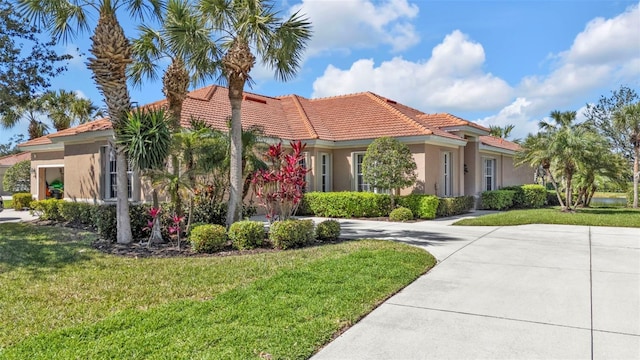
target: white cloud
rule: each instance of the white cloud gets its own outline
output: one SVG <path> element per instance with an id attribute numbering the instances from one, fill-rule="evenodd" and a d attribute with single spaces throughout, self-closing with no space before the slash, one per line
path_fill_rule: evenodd
<path id="1" fill-rule="evenodd" d="M 82 69 L 86 69 L 85 63 L 87 59 L 86 54 L 81 53 L 78 46 L 74 44 L 69 44 L 64 48 L 64 53 L 72 56 L 72 59 L 68 60 L 70 65 L 76 68 Z"/>
<path id="2" fill-rule="evenodd" d="M 364 91 L 371 91 L 416 107 L 424 111 L 458 111 L 494 109 L 508 103 L 512 96 L 512 90 L 506 82 L 482 70 L 485 59 L 484 49 L 480 44 L 473 42 L 464 34 L 456 30 L 445 37 L 442 43 L 433 49 L 431 58 L 426 61 L 412 62 L 399 57 L 383 62 L 376 68 L 373 59 L 361 59 L 353 63 L 350 69 L 342 70 L 332 65 L 328 66 L 323 75 L 314 81 L 314 97 L 320 97 Z"/>
<path id="3" fill-rule="evenodd" d="M 89 99 L 83 91 L 79 90 L 76 90 L 74 91 L 76 95 L 80 98 L 85 99 Z"/>
<path id="4" fill-rule="evenodd" d="M 307 54 L 311 56 L 323 53 L 349 53 L 352 48 L 372 48 L 382 44 L 391 46 L 393 52 L 397 52 L 408 48 L 418 43 L 420 39 L 411 22 L 418 15 L 418 6 L 410 3 L 406 0 L 385 0 L 381 2 L 375 2 L 371 0 L 348 0 L 338 1 L 316 0 L 303 0 L 301 4 L 296 5 L 291 8 L 292 13 L 298 11 L 308 16 L 313 26 L 313 34 Z"/>

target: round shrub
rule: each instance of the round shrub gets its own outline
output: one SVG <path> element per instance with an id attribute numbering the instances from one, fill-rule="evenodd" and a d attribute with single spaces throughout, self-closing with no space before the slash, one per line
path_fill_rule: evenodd
<path id="1" fill-rule="evenodd" d="M 194 251 L 201 253 L 212 253 L 221 250 L 225 245 L 227 241 L 227 236 L 225 228 L 220 225 L 205 224 L 207 225 L 201 225 L 194 228 L 189 236 L 189 240 Z"/>
<path id="2" fill-rule="evenodd" d="M 390 221 L 403 222 L 408 221 L 413 219 L 413 214 L 411 210 L 407 208 L 403 207 L 399 207 L 390 212 L 389 219 Z"/>
<path id="3" fill-rule="evenodd" d="M 290 220 L 277 221 L 270 225 L 269 238 L 275 247 L 285 249 L 297 247 L 306 245 L 314 241 L 314 224 L 312 220 L 302 220 L 288 219 Z"/>
<path id="4" fill-rule="evenodd" d="M 341 228 L 340 223 L 335 220 L 327 220 L 317 224 L 315 232 L 317 239 L 322 241 L 335 240 L 340 236 Z"/>
<path id="5" fill-rule="evenodd" d="M 230 226 L 228 235 L 234 247 L 240 250 L 257 248 L 262 245 L 265 235 L 264 226 L 262 222 L 245 220 L 243 221 L 235 222 Z"/>

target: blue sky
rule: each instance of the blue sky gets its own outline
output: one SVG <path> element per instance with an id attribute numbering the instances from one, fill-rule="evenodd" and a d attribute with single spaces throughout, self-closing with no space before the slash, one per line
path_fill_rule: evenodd
<path id="1" fill-rule="evenodd" d="M 428 113 L 447 112 L 484 125 L 515 124 L 514 137 L 523 137 L 537 129 L 537 122 L 554 110 L 576 110 L 580 115 L 586 103 L 592 103 L 623 85 L 640 90 L 640 10 L 638 1 L 614 1 L 602 0 L 510 1 L 312 0 L 294 1 L 277 2 L 285 14 L 298 10 L 308 15 L 314 26 L 314 36 L 309 45 L 303 66 L 294 80 L 284 83 L 273 80 L 272 72 L 258 64 L 252 73 L 255 83 L 248 91 L 274 96 L 294 93 L 306 97 L 323 97 L 365 91 L 372 91 Z M 69 71 L 53 80 L 53 89 L 73 90 L 101 105 L 102 100 L 85 65 L 85 58 L 80 57 L 69 62 Z M 131 89 L 132 99 L 142 104 L 162 99 L 161 84 L 149 82 L 141 89 Z M 86 34 L 60 47 L 61 51 L 88 53 L 90 34 Z M 26 133 L 26 123 L 10 130 L 0 129 L 0 143 L 5 143 L 14 133 Z M 135 25 L 122 18 L 129 36 L 135 36 Z"/>

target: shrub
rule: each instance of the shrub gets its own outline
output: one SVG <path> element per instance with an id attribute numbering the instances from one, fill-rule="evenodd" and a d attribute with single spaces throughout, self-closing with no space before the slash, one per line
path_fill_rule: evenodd
<path id="1" fill-rule="evenodd" d="M 305 194 L 304 198 L 314 216 L 327 217 L 343 218 L 358 217 L 374 217 L 387 216 L 390 210 L 390 199 L 388 195 L 365 192 L 313 192 Z"/>
<path id="2" fill-rule="evenodd" d="M 104 239 L 112 242 L 116 242 L 117 238 L 117 230 L 116 209 L 116 205 L 98 205 L 95 209 L 94 219 L 97 230 L 99 236 Z"/>
<path id="3" fill-rule="evenodd" d="M 90 225 L 94 225 L 94 210 L 95 206 L 91 204 L 87 203 L 74 202 L 62 201 L 58 201 L 58 213 L 62 220 L 75 224 Z"/>
<path id="4" fill-rule="evenodd" d="M 234 247 L 240 250 L 247 249 L 252 249 L 261 246 L 265 237 L 264 226 L 262 222 L 245 220 L 243 221 L 235 222 L 230 226 L 228 236 Z"/>
<path id="5" fill-rule="evenodd" d="M 30 204 L 32 208 L 36 214 L 41 220 L 62 221 L 63 219 L 59 212 L 59 204 L 63 202 L 63 200 L 53 199 L 47 199 L 45 200 L 34 201 Z"/>
<path id="6" fill-rule="evenodd" d="M 226 225 L 227 204 L 222 202 L 212 202 L 205 197 L 198 196 L 195 197 L 192 212 L 192 222 L 200 222 L 210 224 Z"/>
<path id="7" fill-rule="evenodd" d="M 437 196 L 429 195 L 412 194 L 410 195 L 402 196 L 397 199 L 398 205 L 410 209 L 415 217 L 422 219 L 432 219 L 436 217 L 436 212 L 438 208 L 438 204 L 439 202 Z"/>
<path id="8" fill-rule="evenodd" d="M 21 210 L 26 208 L 30 208 L 31 203 L 33 200 L 32 195 L 29 193 L 15 193 L 12 197 L 13 202 L 13 206 L 15 210 Z"/>
<path id="9" fill-rule="evenodd" d="M 475 204 L 475 198 L 472 196 L 458 196 L 460 197 L 442 198 L 438 198 L 439 201 L 438 206 L 436 213 L 436 217 L 445 217 L 457 215 L 466 213 L 473 209 Z"/>
<path id="10" fill-rule="evenodd" d="M 227 241 L 227 236 L 225 228 L 220 225 L 206 224 L 194 228 L 189 236 L 189 240 L 194 251 L 201 253 L 212 253 L 221 250 L 225 245 Z"/>
<path id="11" fill-rule="evenodd" d="M 544 186 L 536 184 L 529 184 L 525 185 L 522 185 L 521 188 L 524 194 L 524 207 L 529 208 L 538 208 L 543 207 L 546 201 L 547 192 Z"/>
<path id="12" fill-rule="evenodd" d="M 315 234 L 317 239 L 322 241 L 326 241 L 335 240 L 339 238 L 341 231 L 341 226 L 339 222 L 335 220 L 326 220 L 321 222 L 316 225 Z"/>
<path id="13" fill-rule="evenodd" d="M 403 207 L 399 207 L 390 212 L 389 219 L 389 220 L 399 222 L 403 222 L 408 221 L 413 219 L 413 214 L 411 210 L 407 208 Z"/>
<path id="14" fill-rule="evenodd" d="M 555 190 L 547 190 L 546 199 L 546 205 L 549 206 L 560 206 Z M 562 200 L 566 202 L 566 197 L 564 193 L 560 191 L 560 195 L 562 199 Z"/>
<path id="15" fill-rule="evenodd" d="M 314 224 L 312 220 L 304 220 L 288 219 L 290 220 L 278 221 L 272 223 L 269 232 L 269 238 L 275 247 L 285 249 L 303 246 L 309 244 L 314 241 Z"/>
<path id="16" fill-rule="evenodd" d="M 509 208 L 513 206 L 513 202 L 514 196 L 516 192 L 511 190 L 496 190 L 492 191 L 488 191 L 482 192 L 481 197 L 481 205 L 483 209 L 500 210 L 504 210 Z"/>
<path id="17" fill-rule="evenodd" d="M 525 194 L 524 190 L 522 186 L 507 186 L 509 187 L 504 187 L 498 190 L 509 191 L 514 191 L 512 204 L 509 208 L 527 208 Z"/>

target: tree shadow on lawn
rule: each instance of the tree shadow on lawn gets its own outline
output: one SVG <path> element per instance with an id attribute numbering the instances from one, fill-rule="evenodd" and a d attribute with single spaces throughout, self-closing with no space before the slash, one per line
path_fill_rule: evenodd
<path id="1" fill-rule="evenodd" d="M 612 216 L 626 214 L 631 214 L 640 215 L 640 210 L 636 209 L 632 209 L 608 208 L 578 208 L 578 213 L 586 214 L 603 215 L 608 215 Z"/>
<path id="2" fill-rule="evenodd" d="M 368 238 L 400 241 L 407 244 L 419 246 L 432 245 L 444 245 L 445 242 L 460 241 L 464 241 L 468 239 L 456 237 L 440 232 L 406 230 L 386 229 L 363 229 L 361 224 L 357 224 L 344 220 L 341 224 L 341 237 L 355 239 L 361 239 Z"/>
<path id="3" fill-rule="evenodd" d="M 5 223 L 0 225 L 0 273 L 21 269 L 25 269 L 36 275 L 42 272 L 63 267 L 70 264 L 91 259 L 90 255 L 83 253 L 89 249 L 87 238 L 90 234 L 82 231 L 45 226 L 37 226 L 21 223 Z"/>

